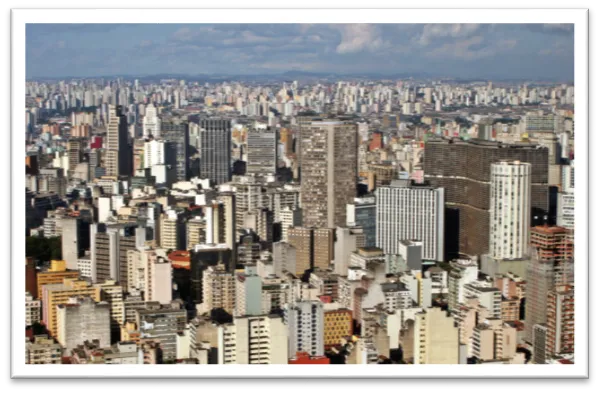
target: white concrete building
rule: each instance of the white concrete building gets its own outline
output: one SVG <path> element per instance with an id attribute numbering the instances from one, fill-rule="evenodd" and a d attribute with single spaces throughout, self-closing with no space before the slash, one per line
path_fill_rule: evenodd
<path id="1" fill-rule="evenodd" d="M 235 317 L 232 323 L 219 326 L 218 331 L 218 364 L 288 364 L 288 328 L 281 317 L 273 315 L 261 315 L 259 316 L 251 316 Z"/>
<path id="2" fill-rule="evenodd" d="M 443 261 L 444 255 L 444 189 L 420 185 L 411 185 L 409 181 L 403 180 L 393 180 L 391 185 L 377 188 L 375 192 L 377 202 L 377 246 L 387 254 L 398 254 L 398 240 L 414 240 L 422 242 L 422 256 L 423 260 Z"/>
<path id="3" fill-rule="evenodd" d="M 490 206 L 490 238 L 489 252 L 492 258 L 499 259 L 519 259 L 526 256 L 529 245 L 531 210 L 531 164 L 516 161 L 495 163 L 491 165 Z"/>
<path id="4" fill-rule="evenodd" d="M 306 352 L 313 356 L 324 356 L 324 316 L 323 303 L 319 301 L 299 301 L 292 305 L 286 305 L 284 308 L 284 314 L 285 322 L 288 327 L 289 331 L 288 350 L 291 355 L 297 352 Z"/>

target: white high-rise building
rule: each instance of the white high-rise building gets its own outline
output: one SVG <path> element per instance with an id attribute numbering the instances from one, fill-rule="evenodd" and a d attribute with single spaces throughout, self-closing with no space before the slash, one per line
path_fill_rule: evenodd
<path id="1" fill-rule="evenodd" d="M 281 317 L 274 315 L 261 315 L 259 316 L 247 316 L 235 317 L 232 323 L 219 326 L 218 331 L 218 364 L 288 364 L 288 330 Z"/>
<path id="2" fill-rule="evenodd" d="M 443 261 L 444 255 L 444 189 L 421 185 L 412 185 L 406 180 L 393 180 L 391 185 L 377 188 L 375 192 L 376 196 L 377 246 L 387 254 L 398 254 L 398 241 L 403 240 L 414 240 L 422 242 L 422 256 L 423 260 Z"/>
<path id="3" fill-rule="evenodd" d="M 291 355 L 297 352 L 306 352 L 313 356 L 324 356 L 324 314 L 323 303 L 319 301 L 300 301 L 292 304 L 287 304 L 284 309 L 284 314 L 285 322 L 289 329 L 288 351 Z"/>
<path id="4" fill-rule="evenodd" d="M 495 163 L 491 165 L 490 208 L 490 242 L 489 251 L 492 258 L 501 259 L 519 259 L 524 257 L 527 253 L 529 242 L 531 207 L 531 164 L 515 161 Z"/>
<path id="5" fill-rule="evenodd" d="M 566 166 L 563 166 L 562 171 L 561 191 L 558 195 L 557 206 L 557 225 L 574 230 L 575 208 L 574 181 L 574 161 L 571 161 L 570 165 Z"/>
<path id="6" fill-rule="evenodd" d="M 156 138 L 160 136 L 161 125 L 161 121 L 157 113 L 157 108 L 153 104 L 149 104 L 145 109 L 145 115 L 143 119 L 143 134 L 145 138 L 151 135 Z"/>
<path id="7" fill-rule="evenodd" d="M 144 162 L 143 164 L 144 168 L 150 168 L 157 165 L 165 164 L 165 147 L 166 145 L 164 141 L 152 140 L 144 143 L 144 154 L 143 158 Z"/>

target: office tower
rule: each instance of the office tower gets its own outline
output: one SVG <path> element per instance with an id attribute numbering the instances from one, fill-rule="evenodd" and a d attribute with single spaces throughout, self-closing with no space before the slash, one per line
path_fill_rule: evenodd
<path id="1" fill-rule="evenodd" d="M 73 173 L 79 163 L 82 162 L 83 156 L 83 145 L 82 140 L 72 138 L 68 140 L 67 146 L 69 163 L 69 169 L 70 173 Z"/>
<path id="2" fill-rule="evenodd" d="M 218 364 L 288 364 L 288 328 L 279 315 L 262 315 L 260 316 L 251 316 L 235 317 L 232 323 L 219 326 L 218 343 Z"/>
<path id="3" fill-rule="evenodd" d="M 52 335 L 58 334 L 57 317 L 57 305 L 68 303 L 70 298 L 75 297 L 90 297 L 97 302 L 101 301 L 100 288 L 92 285 L 86 281 L 82 280 L 65 278 L 61 284 L 49 284 L 43 286 L 42 291 L 43 321 L 47 328 L 48 332 Z"/>
<path id="4" fill-rule="evenodd" d="M 247 160 L 246 173 L 251 174 L 275 174 L 277 167 L 277 132 L 275 128 L 270 127 L 266 129 L 250 129 L 247 134 Z"/>
<path id="5" fill-rule="evenodd" d="M 486 254 L 489 250 L 490 196 L 491 164 L 505 160 L 531 164 L 531 225 L 538 225 L 544 221 L 544 216 L 548 214 L 549 205 L 548 196 L 548 152 L 546 148 L 527 143 L 509 144 L 477 140 L 464 141 L 430 138 L 425 145 L 423 165 L 425 176 L 432 186 L 444 188 L 446 209 L 455 209 L 457 217 L 452 220 L 446 220 L 446 233 L 458 231 L 458 251 L 471 256 Z M 447 248 L 454 248 L 454 245 L 445 244 Z"/>
<path id="6" fill-rule="evenodd" d="M 196 216 L 186 222 L 186 229 L 187 237 L 186 250 L 193 249 L 195 245 L 200 244 L 206 244 L 206 220 L 200 216 Z"/>
<path id="7" fill-rule="evenodd" d="M 119 226 L 110 226 L 106 228 L 100 228 L 101 231 L 96 232 L 92 231 L 94 238 L 92 247 L 94 251 L 92 255 L 92 264 L 95 269 L 94 282 L 103 282 L 107 280 L 114 280 L 120 283 L 128 283 L 127 251 L 136 249 L 136 237 L 134 231 L 135 227 Z"/>
<path id="8" fill-rule="evenodd" d="M 86 244 L 85 240 L 89 238 L 89 224 L 81 219 L 76 217 L 65 217 L 61 220 L 62 230 L 61 242 L 62 250 L 62 256 L 66 263 L 67 269 L 73 270 L 77 270 L 77 261 L 83 254 Z"/>
<path id="9" fill-rule="evenodd" d="M 533 343 L 534 326 L 538 324 L 545 324 L 547 321 L 548 299 L 548 292 L 555 286 L 555 269 L 554 260 L 540 259 L 536 252 L 527 263 L 526 278 L 526 283 L 525 324 L 525 342 Z"/>
<path id="10" fill-rule="evenodd" d="M 306 130 L 310 129 L 312 122 L 320 120 L 319 114 L 313 111 L 306 111 L 304 112 L 299 112 L 295 118 L 296 119 L 297 127 L 295 139 L 295 150 L 297 157 L 299 167 L 302 167 L 302 161 L 303 151 L 302 146 L 304 142 L 304 138 L 310 138 L 310 133 Z M 299 178 L 296 175 L 295 178 Z"/>
<path id="11" fill-rule="evenodd" d="M 288 353 L 306 352 L 313 356 L 324 356 L 324 316 L 323 303 L 319 301 L 300 301 L 287 304 L 284 308 L 284 320 L 289 329 L 288 349 Z"/>
<path id="12" fill-rule="evenodd" d="M 169 210 L 166 212 L 161 214 L 160 219 L 160 247 L 169 250 L 184 250 L 186 246 L 186 232 L 185 234 L 186 227 L 183 212 L 178 212 L 174 210 Z"/>
<path id="13" fill-rule="evenodd" d="M 39 322 L 42 320 L 41 311 L 41 301 L 36 299 L 28 292 L 26 292 L 25 310 L 26 314 L 25 322 L 27 327 Z"/>
<path id="14" fill-rule="evenodd" d="M 517 334 L 516 329 L 504 323 L 501 319 L 490 318 L 478 324 L 473 331 L 473 356 L 482 361 L 499 360 L 512 360 L 516 354 Z"/>
<path id="15" fill-rule="evenodd" d="M 333 261 L 335 273 L 341 275 L 347 275 L 347 270 L 349 266 L 350 257 L 351 253 L 355 251 L 359 248 L 365 247 L 365 236 L 362 228 L 358 227 L 346 228 L 338 227 L 336 229 L 334 249 L 334 257 Z"/>
<path id="16" fill-rule="evenodd" d="M 173 363 L 177 358 L 177 337 L 186 330 L 187 320 L 187 311 L 184 309 L 177 309 L 160 306 L 160 308 L 153 308 L 138 310 L 136 312 L 136 322 L 141 336 L 147 340 L 154 340 L 158 341 L 161 349 L 163 363 Z"/>
<path id="17" fill-rule="evenodd" d="M 150 175 L 155 177 L 155 181 L 157 186 L 163 185 L 169 187 L 178 180 L 177 168 L 177 159 L 178 155 L 177 148 L 177 142 L 160 140 L 152 140 L 144 142 L 143 155 L 143 160 L 142 164 L 144 169 L 150 169 Z"/>
<path id="18" fill-rule="evenodd" d="M 379 188 L 375 191 L 377 202 L 377 246 L 382 249 L 388 254 L 398 254 L 398 240 L 417 240 L 423 242 L 423 259 L 433 261 L 444 261 L 444 201 L 445 189 L 413 184 L 406 180 L 394 180 L 391 185 Z"/>
<path id="19" fill-rule="evenodd" d="M 546 364 L 547 356 L 547 338 L 548 330 L 546 324 L 537 324 L 533 326 L 532 341 L 533 350 L 532 357 L 532 364 Z"/>
<path id="20" fill-rule="evenodd" d="M 557 356 L 574 353 L 574 330 L 575 326 L 574 317 L 574 286 L 570 285 L 559 285 L 548 292 L 548 301 L 547 318 L 546 353 L 550 356 Z"/>
<path id="21" fill-rule="evenodd" d="M 262 285 L 261 278 L 257 273 L 257 265 L 245 265 L 243 272 L 236 273 L 235 290 L 235 294 L 236 298 L 235 303 L 235 316 L 243 316 L 260 315 L 262 311 L 262 295 L 261 297 Z"/>
<path id="22" fill-rule="evenodd" d="M 226 267 L 231 271 L 235 268 L 237 251 L 236 250 L 237 245 L 236 232 L 236 197 L 233 192 L 225 191 L 224 192 L 220 192 L 217 198 L 222 204 L 224 217 L 224 235 L 225 237 L 224 242 L 233 251 L 233 258 L 231 262 L 231 266 Z"/>
<path id="23" fill-rule="evenodd" d="M 200 178 L 209 179 L 217 185 L 231 181 L 231 121 L 224 119 L 200 119 Z"/>
<path id="24" fill-rule="evenodd" d="M 303 211 L 303 227 L 334 227 L 346 225 L 346 205 L 353 202 L 356 195 L 357 163 L 357 125 L 349 122 L 337 121 L 314 121 L 310 126 L 302 130 L 302 142 L 301 146 L 302 154 L 301 204 Z"/>
<path id="25" fill-rule="evenodd" d="M 75 279 L 79 278 L 79 272 L 76 270 L 71 270 L 66 268 L 66 261 L 62 260 L 53 260 L 50 262 L 50 266 L 47 270 L 38 272 L 36 282 L 37 288 L 36 286 L 37 297 L 41 298 L 43 291 L 44 285 L 53 284 L 59 284 L 63 283 L 64 279 L 67 278 Z"/>
<path id="26" fill-rule="evenodd" d="M 334 243 L 335 229 L 321 229 L 299 227 L 288 229 L 288 238 L 289 242 L 296 250 L 296 262 L 295 275 L 302 275 L 306 270 L 318 268 L 321 269 L 328 269 L 334 255 Z"/>
<path id="27" fill-rule="evenodd" d="M 414 322 L 414 341 L 413 349 L 414 359 L 413 364 L 459 364 L 459 333 L 453 318 L 444 311 L 439 308 L 428 308 L 421 312 L 416 314 Z"/>
<path id="28" fill-rule="evenodd" d="M 288 242 L 288 232 L 291 227 L 296 227 L 301 226 L 302 214 L 302 209 L 291 209 L 288 207 L 286 207 L 281 210 L 280 214 L 281 230 L 281 241 Z"/>
<path id="29" fill-rule="evenodd" d="M 110 307 L 107 302 L 96 303 L 93 299 L 88 297 L 84 298 L 71 298 L 68 303 L 57 305 L 57 341 L 68 351 L 87 341 L 98 340 L 101 348 L 110 346 L 111 342 L 111 330 Z"/>
<path id="30" fill-rule="evenodd" d="M 575 180 L 574 171 L 574 161 L 571 161 L 570 165 L 562 167 L 563 176 L 562 177 L 562 185 L 561 190 L 558 194 L 557 207 L 557 225 L 563 227 L 574 230 L 575 212 L 574 178 Z"/>
<path id="31" fill-rule="evenodd" d="M 528 254 L 529 241 L 531 200 L 531 164 L 518 162 L 505 162 L 493 163 L 491 167 L 490 202 L 490 240 L 489 251 L 492 258 L 501 259 L 522 259 Z"/>
<path id="32" fill-rule="evenodd" d="M 143 134 L 144 138 L 151 136 L 158 139 L 161 135 L 161 120 L 158 116 L 157 109 L 151 102 L 145 109 L 145 114 L 143 120 Z"/>
<path id="33" fill-rule="evenodd" d="M 125 176 L 133 176 L 133 151 L 129 141 L 127 125 L 127 120 L 122 106 L 109 105 L 109 120 L 107 128 L 107 134 L 106 157 L 105 161 L 106 169 L 106 175 L 114 177 Z"/>
<path id="34" fill-rule="evenodd" d="M 375 197 L 364 197 L 360 198 L 355 198 L 353 202 L 347 205 L 347 220 L 346 225 L 349 227 L 353 227 L 357 226 L 362 228 L 365 238 L 365 247 L 375 247 L 376 245 L 377 228 L 376 213 L 376 201 Z"/>
<path id="35" fill-rule="evenodd" d="M 206 313 L 217 308 L 221 308 L 233 316 L 236 303 L 236 277 L 232 272 L 228 272 L 223 264 L 214 266 L 210 266 L 204 271 L 203 280 L 203 309 Z"/>
<path id="36" fill-rule="evenodd" d="M 47 335 L 36 335 L 33 340 L 33 342 L 27 339 L 26 348 L 26 364 L 62 364 L 62 359 L 61 357 L 63 349 L 59 343 L 55 342 L 55 340 Z"/>
<path id="37" fill-rule="evenodd" d="M 175 147 L 176 178 L 177 181 L 184 181 L 189 180 L 190 176 L 189 169 L 189 160 L 190 156 L 189 147 L 189 126 L 187 121 L 177 118 L 171 118 L 161 123 L 161 137 L 166 141 L 173 143 Z"/>
<path id="38" fill-rule="evenodd" d="M 457 309 L 461 303 L 465 303 L 465 285 L 475 281 L 478 279 L 478 267 L 477 260 L 461 259 L 450 262 L 451 270 L 448 276 L 448 309 L 452 311 Z"/>

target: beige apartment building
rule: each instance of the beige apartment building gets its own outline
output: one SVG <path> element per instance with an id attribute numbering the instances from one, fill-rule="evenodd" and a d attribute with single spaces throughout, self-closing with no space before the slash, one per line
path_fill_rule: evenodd
<path id="1" fill-rule="evenodd" d="M 352 203 L 356 195 L 357 163 L 357 142 L 358 128 L 354 122 L 324 120 L 322 121 L 312 121 L 309 126 L 303 127 L 301 139 L 301 204 L 303 211 L 303 227 L 332 228 L 346 225 L 346 205 Z"/>

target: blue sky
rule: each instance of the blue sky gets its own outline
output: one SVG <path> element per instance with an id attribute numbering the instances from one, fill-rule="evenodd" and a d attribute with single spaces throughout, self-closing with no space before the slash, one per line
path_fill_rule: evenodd
<path id="1" fill-rule="evenodd" d="M 275 74 L 292 70 L 316 72 L 332 72 L 341 74 L 368 73 L 386 74 L 423 72 L 438 76 L 473 78 L 491 78 L 540 79 L 572 81 L 574 71 L 574 46 L 573 25 L 553 24 L 295 24 L 28 24 L 26 30 L 26 72 L 28 78 L 41 77 L 123 75 L 145 75 L 162 73 L 199 74 Z"/>

